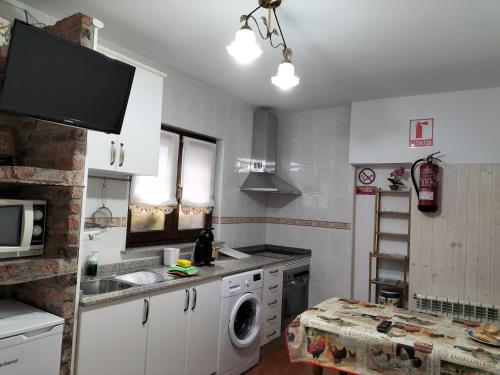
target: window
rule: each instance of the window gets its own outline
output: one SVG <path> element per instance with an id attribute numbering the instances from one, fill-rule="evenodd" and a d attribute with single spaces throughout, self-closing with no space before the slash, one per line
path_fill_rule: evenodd
<path id="1" fill-rule="evenodd" d="M 158 176 L 134 176 L 131 181 L 130 194 L 130 202 L 127 232 L 127 246 L 139 246 L 156 245 L 180 242 L 187 242 L 195 240 L 201 229 L 211 226 L 214 190 L 216 143 L 214 139 L 197 135 L 170 127 L 163 126 L 161 134 Z"/>

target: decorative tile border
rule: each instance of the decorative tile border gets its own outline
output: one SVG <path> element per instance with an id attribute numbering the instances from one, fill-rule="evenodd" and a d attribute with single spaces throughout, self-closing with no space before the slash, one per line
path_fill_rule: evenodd
<path id="1" fill-rule="evenodd" d="M 300 219 L 269 217 L 222 217 L 214 216 L 212 220 L 213 224 L 237 224 L 256 223 L 279 224 L 299 226 L 310 227 L 315 227 L 331 229 L 347 230 L 351 230 L 351 223 L 341 222 L 321 221 Z"/>
<path id="2" fill-rule="evenodd" d="M 328 229 L 351 230 L 351 223 L 341 222 L 322 221 L 301 219 L 269 217 L 222 217 L 214 216 L 212 219 L 213 224 L 242 224 L 257 223 L 278 224 L 298 226 L 324 228 Z M 113 217 L 110 224 L 106 225 L 108 227 L 127 227 L 127 217 Z M 99 226 L 99 219 L 95 219 L 91 217 L 85 218 L 85 224 L 95 225 Z"/>
<path id="3" fill-rule="evenodd" d="M 88 217 L 86 218 L 85 219 L 85 224 L 88 224 L 97 226 L 101 226 L 101 222 L 106 222 L 106 227 L 127 227 L 127 217 L 112 217 L 111 222 L 107 222 L 108 219 L 101 219 L 89 217 Z"/>

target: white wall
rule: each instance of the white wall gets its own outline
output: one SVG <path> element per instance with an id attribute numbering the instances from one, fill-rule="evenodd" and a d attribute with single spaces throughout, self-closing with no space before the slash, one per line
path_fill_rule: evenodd
<path id="1" fill-rule="evenodd" d="M 269 195 L 268 200 L 267 216 L 272 217 L 352 223 L 353 194 L 352 196 L 353 174 L 348 162 L 348 148 L 350 107 L 345 106 L 328 109 L 302 112 L 279 114 L 278 157 L 277 173 L 302 191 L 303 195 L 295 198 L 283 195 Z M 333 296 L 350 296 L 351 286 L 352 230 L 322 228 L 279 224 L 267 224 L 266 243 L 312 249 L 310 289 L 310 305 Z"/>
<path id="2" fill-rule="evenodd" d="M 396 163 L 411 162 L 434 151 L 441 151 L 447 156 L 443 159 L 448 163 L 484 163 L 500 161 L 500 150 L 498 143 L 500 136 L 500 88 L 485 89 L 414 96 L 357 102 L 352 103 L 350 150 L 349 161 L 354 164 Z M 409 124 L 410 119 L 424 119 L 434 117 L 434 147 L 412 149 L 408 148 Z"/>

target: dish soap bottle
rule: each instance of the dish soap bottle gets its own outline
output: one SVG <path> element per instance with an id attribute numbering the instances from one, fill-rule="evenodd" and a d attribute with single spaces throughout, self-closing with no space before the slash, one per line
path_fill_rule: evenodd
<path id="1" fill-rule="evenodd" d="M 98 259 L 96 255 L 97 251 L 93 251 L 87 260 L 86 271 L 87 276 L 90 276 L 95 277 L 97 274 Z"/>

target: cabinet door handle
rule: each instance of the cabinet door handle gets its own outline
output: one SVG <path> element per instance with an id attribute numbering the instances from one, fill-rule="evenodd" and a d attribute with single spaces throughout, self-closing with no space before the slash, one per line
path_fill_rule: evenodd
<path id="1" fill-rule="evenodd" d="M 273 290 L 278 288 L 278 285 L 274 285 L 274 286 L 268 288 L 269 290 Z"/>
<path id="2" fill-rule="evenodd" d="M 274 274 L 280 272 L 278 271 L 280 270 L 276 269 L 268 272 L 271 274 Z"/>
<path id="3" fill-rule="evenodd" d="M 116 157 L 116 145 L 114 141 L 111 141 L 111 148 L 110 161 L 110 165 L 114 165 Z"/>
<path id="4" fill-rule="evenodd" d="M 189 307 L 190 298 L 190 294 L 188 289 L 185 289 L 186 294 L 185 305 L 184 312 L 187 312 Z"/>
<path id="5" fill-rule="evenodd" d="M 196 288 L 192 288 L 193 292 L 193 305 L 191 309 L 193 312 L 196 307 L 197 301 L 197 292 Z"/>
<path id="6" fill-rule="evenodd" d="M 276 333 L 275 329 L 274 331 L 266 336 L 268 338 L 269 338 L 275 335 Z"/>
<path id="7" fill-rule="evenodd" d="M 277 304 L 277 302 L 279 301 L 275 300 L 272 302 L 268 303 L 268 306 L 271 306 Z"/>
<path id="8" fill-rule="evenodd" d="M 269 322 L 270 322 L 276 319 L 277 317 L 277 315 L 275 315 L 271 318 L 267 319 L 268 321 Z"/>
<path id="9" fill-rule="evenodd" d="M 149 301 L 146 299 L 144 299 L 144 315 L 142 323 L 144 326 L 147 323 L 149 315 Z"/>
<path id="10" fill-rule="evenodd" d="M 122 167 L 124 162 L 125 156 L 125 148 L 123 143 L 120 143 L 120 156 L 119 167 Z"/>

